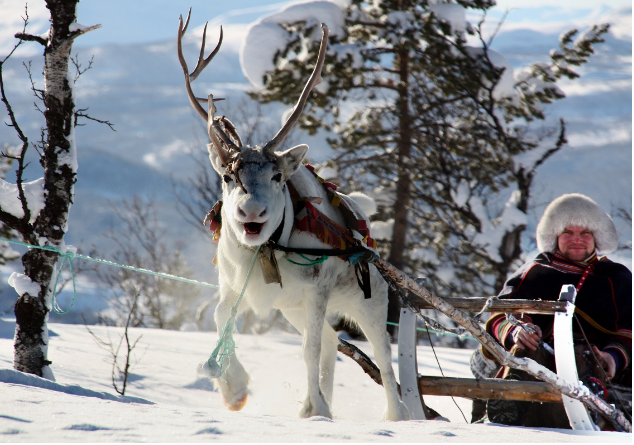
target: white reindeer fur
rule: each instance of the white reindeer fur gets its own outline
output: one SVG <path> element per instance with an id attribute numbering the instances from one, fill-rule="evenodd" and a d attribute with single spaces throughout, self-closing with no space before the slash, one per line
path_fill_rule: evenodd
<path id="1" fill-rule="evenodd" d="M 319 416 L 332 417 L 330 406 L 332 399 L 333 382 L 338 340 L 336 334 L 326 321 L 326 315 L 335 312 L 356 320 L 371 344 L 380 370 L 387 399 L 385 418 L 389 420 L 402 420 L 410 418 L 407 409 L 399 398 L 393 370 L 389 340 L 385 328 L 387 309 L 387 285 L 374 267 L 370 267 L 372 298 L 365 299 L 355 277 L 354 267 L 336 257 L 331 257 L 319 266 L 302 267 L 288 262 L 283 252 L 277 251 L 276 255 L 283 284 L 265 284 L 260 266 L 257 260 L 238 312 L 251 308 L 261 315 L 266 314 L 273 308 L 278 308 L 303 336 L 303 354 L 307 370 L 307 394 L 300 412 L 301 417 Z M 249 194 L 245 194 L 233 181 L 223 184 L 222 228 L 217 253 L 221 297 L 215 313 L 215 321 L 220 330 L 225 324 L 246 280 L 247 270 L 254 254 L 255 247 L 269 239 L 283 217 L 285 224 L 279 244 L 290 247 L 331 248 L 316 237 L 306 232 L 291 231 L 294 216 L 288 187 L 283 187 L 286 180 L 290 180 L 301 197 L 322 197 L 322 204 L 315 204 L 320 211 L 344 227 L 345 223 L 338 209 L 330 204 L 325 190 L 308 169 L 301 167 L 301 162 L 309 148 L 303 145 L 275 155 L 283 178 L 279 185 L 270 179 L 277 172 L 275 164 L 262 165 L 246 164 L 240 171 L 240 177 Z M 243 407 L 248 393 L 248 375 L 234 353 L 225 372 L 217 381 L 224 400 L 229 409 L 237 410 Z M 258 212 L 263 203 L 271 206 L 267 208 L 269 220 L 263 227 L 260 240 L 245 240 L 243 226 L 237 219 L 237 205 L 250 206 Z M 244 148 L 242 152 L 243 161 L 265 161 L 259 148 Z M 210 160 L 220 175 L 225 174 L 214 149 L 210 148 Z M 356 213 L 363 215 L 361 208 L 350 199 L 345 199 Z M 306 262 L 294 253 L 290 257 L 299 262 Z"/>

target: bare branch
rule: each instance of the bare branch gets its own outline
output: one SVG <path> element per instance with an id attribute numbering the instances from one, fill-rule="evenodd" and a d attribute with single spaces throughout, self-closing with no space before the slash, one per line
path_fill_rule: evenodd
<path id="1" fill-rule="evenodd" d="M 558 138 L 557 142 L 554 147 L 545 152 L 535 163 L 532 169 L 533 171 L 547 160 L 551 156 L 556 152 L 562 148 L 567 142 L 565 128 L 566 130 L 564 118 L 560 118 L 560 134 Z"/>
<path id="2" fill-rule="evenodd" d="M 93 55 L 88 63 L 88 66 L 84 69 L 82 69 L 82 65 L 79 61 L 79 54 L 75 54 L 77 55 L 73 58 L 71 55 L 70 59 L 76 69 L 76 75 L 74 79 L 74 83 L 76 83 L 80 76 L 92 68 L 92 65 L 94 61 L 94 55 Z"/>
<path id="3" fill-rule="evenodd" d="M 69 36 L 69 40 L 73 40 L 78 37 L 91 31 L 101 28 L 102 24 L 98 24 L 90 26 L 84 27 L 79 28 L 79 27 L 71 32 Z M 71 25 L 72 29 L 73 25 Z"/>
<path id="4" fill-rule="evenodd" d="M 88 111 L 88 108 L 84 108 L 82 109 L 77 109 L 74 115 L 74 126 L 81 126 L 86 125 L 78 123 L 78 118 L 83 118 L 97 122 L 109 126 L 112 131 L 116 131 L 114 124 L 109 121 L 105 120 L 101 120 L 93 117 L 83 112 Z"/>
<path id="5" fill-rule="evenodd" d="M 22 41 L 34 41 L 39 43 L 44 46 L 47 46 L 48 43 L 48 39 L 40 36 L 33 35 L 26 33 L 23 32 L 19 33 L 15 33 L 14 37 L 19 39 Z"/>
<path id="6" fill-rule="evenodd" d="M 495 37 L 496 37 L 500 30 L 507 17 L 510 12 L 510 9 L 506 9 L 502 16 L 498 22 L 494 31 L 490 37 L 487 46 L 491 46 Z M 480 29 L 482 21 L 480 24 L 479 22 L 478 29 Z M 486 16 L 486 11 L 485 14 Z"/>
<path id="7" fill-rule="evenodd" d="M 346 19 L 346 24 L 349 25 L 358 25 L 366 27 L 387 28 L 386 24 L 382 22 L 367 21 L 361 20 L 356 20 Z"/>
<path id="8" fill-rule="evenodd" d="M 18 190 L 18 195 L 23 209 L 24 217 L 18 218 L 12 214 L 4 211 L 0 209 L 0 218 L 5 224 L 17 230 L 25 237 L 32 227 L 29 223 L 30 217 L 30 210 L 29 210 L 22 185 L 22 179 L 24 171 L 26 167 L 24 160 L 29 144 L 28 139 L 21 129 L 18 123 L 13 110 L 6 95 L 4 84 L 3 68 L 5 63 L 21 43 L 20 41 L 14 47 L 10 53 L 0 63 L 0 99 L 4 104 L 9 116 L 10 122 L 9 126 L 14 128 L 22 144 L 20 154 L 12 156 L 3 152 L 4 156 L 18 161 L 18 167 L 16 171 L 16 182 Z M 25 6 L 24 30 L 28 23 L 28 14 Z"/>
<path id="9" fill-rule="evenodd" d="M 23 66 L 24 66 L 28 74 L 29 80 L 31 84 L 31 89 L 35 97 L 43 102 L 45 99 L 45 91 L 41 89 L 35 88 L 35 81 L 33 80 L 33 76 L 31 70 L 31 61 L 29 61 L 28 64 L 25 62 L 23 62 Z M 34 103 L 35 107 L 40 113 L 44 114 L 44 110 L 40 109 L 36 102 Z"/>
<path id="10" fill-rule="evenodd" d="M 20 40 L 19 42 L 15 44 L 13 48 L 5 58 L 0 62 L 0 66 L 10 58 L 17 49 L 22 43 L 24 41 Z M 26 4 L 25 6 L 25 17 L 23 17 L 23 32 L 25 31 L 28 24 L 28 12 Z"/>
<path id="11" fill-rule="evenodd" d="M 624 208 L 621 207 L 617 209 L 617 216 L 621 218 L 630 223 L 631 226 L 632 222 L 632 217 L 631 212 Z"/>

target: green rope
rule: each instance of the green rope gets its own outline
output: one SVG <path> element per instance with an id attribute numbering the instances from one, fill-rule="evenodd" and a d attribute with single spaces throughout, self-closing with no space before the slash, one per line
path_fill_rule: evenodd
<path id="1" fill-rule="evenodd" d="M 286 260 L 296 265 L 307 267 L 319 265 L 325 262 L 328 258 L 328 256 L 324 255 L 320 257 L 313 259 L 311 259 L 304 255 L 300 253 L 296 253 L 305 260 L 309 262 L 307 263 L 302 263 L 296 262 L 288 258 Z"/>
<path id="2" fill-rule="evenodd" d="M 54 311 L 58 314 L 63 315 L 69 312 L 73 306 L 76 298 L 76 283 L 72 263 L 72 259 L 77 255 L 72 252 L 68 252 L 63 255 L 63 260 L 58 272 L 53 290 L 52 306 Z M 73 297 L 70 304 L 68 309 L 65 312 L 59 305 L 56 298 L 57 288 L 61 274 L 61 272 L 64 267 L 67 261 L 69 265 L 69 268 L 73 285 Z"/>
<path id="3" fill-rule="evenodd" d="M 444 332 L 432 329 L 422 328 L 420 327 L 416 327 L 416 330 L 421 331 L 427 331 L 432 332 L 438 335 L 446 335 L 456 337 L 474 339 L 476 338 L 471 336 L 465 335 L 460 335 L 448 332 Z M 398 323 L 390 322 L 388 320 L 387 325 L 397 326 L 398 328 L 399 324 Z"/>
<path id="4" fill-rule="evenodd" d="M 219 286 L 208 283 L 167 274 L 120 264 L 105 260 L 95 258 L 70 252 L 62 252 L 60 248 L 53 246 L 39 246 L 0 237 L 0 241 L 2 241 L 32 249 L 38 249 L 57 253 L 63 259 L 57 275 L 53 292 L 53 310 L 57 313 L 62 315 L 68 313 L 74 304 L 76 297 L 76 284 L 72 262 L 73 258 L 78 258 L 103 264 L 110 266 L 126 269 L 159 277 L 188 283 L 216 289 L 219 289 Z M 68 262 L 73 284 L 73 297 L 69 307 L 65 312 L 60 308 L 56 300 L 57 287 L 62 270 Z"/>
<path id="5" fill-rule="evenodd" d="M 232 336 L 233 331 L 238 308 L 242 300 L 253 270 L 255 262 L 261 247 L 261 244 L 256 250 L 250 264 L 245 282 L 240 295 L 230 312 L 230 316 L 225 323 L 220 334 L 216 347 L 207 361 L 210 369 L 214 375 L 218 377 L 222 374 L 224 365 L 229 357 L 234 354 L 235 348 L 235 343 Z M 220 357 L 221 363 L 218 364 L 217 357 Z"/>

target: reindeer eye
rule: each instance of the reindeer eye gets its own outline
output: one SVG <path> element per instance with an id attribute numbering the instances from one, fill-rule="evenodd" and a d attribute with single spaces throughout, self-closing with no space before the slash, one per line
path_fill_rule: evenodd
<path id="1" fill-rule="evenodd" d="M 273 180 L 279 183 L 280 181 L 281 183 L 282 178 L 282 174 L 280 173 L 278 173 L 274 175 L 272 179 Z"/>
<path id="2" fill-rule="evenodd" d="M 223 179 L 225 183 L 228 183 L 232 181 L 232 178 L 228 175 L 223 175 Z"/>

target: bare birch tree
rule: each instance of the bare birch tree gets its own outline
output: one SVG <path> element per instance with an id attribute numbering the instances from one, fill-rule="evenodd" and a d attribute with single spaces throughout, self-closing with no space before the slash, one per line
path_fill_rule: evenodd
<path id="1" fill-rule="evenodd" d="M 5 194 L 0 202 L 0 220 L 5 226 L 18 232 L 23 241 L 38 248 L 31 248 L 22 257 L 24 274 L 12 274 L 11 283 L 19 295 L 15 305 L 16 327 L 14 350 L 14 368 L 20 371 L 51 378 L 47 354 L 48 336 L 46 324 L 51 307 L 52 291 L 51 283 L 58 272 L 56 265 L 60 254 L 65 252 L 64 236 L 68 228 L 69 211 L 74 198 L 74 185 L 77 180 L 77 155 L 74 137 L 74 127 L 78 116 L 73 95 L 74 76 L 69 75 L 69 65 L 73 43 L 76 38 L 100 26 L 85 27 L 76 23 L 76 10 L 79 0 L 45 0 L 51 16 L 51 28 L 45 35 L 33 35 L 26 32 L 28 16 L 25 17 L 24 29 L 15 35 L 19 41 L 12 52 L 0 62 L 0 93 L 9 118 L 9 123 L 16 131 L 21 143 L 17 155 L 3 154 L 11 157 L 17 166 L 15 184 L 4 183 L 5 190 L 13 190 L 12 196 Z M 25 182 L 26 154 L 32 143 L 20 128 L 16 116 L 5 93 L 2 66 L 13 53 L 17 47 L 25 41 L 41 44 L 44 48 L 44 90 L 33 90 L 43 103 L 45 123 L 38 151 L 43 177 L 31 182 Z"/>

